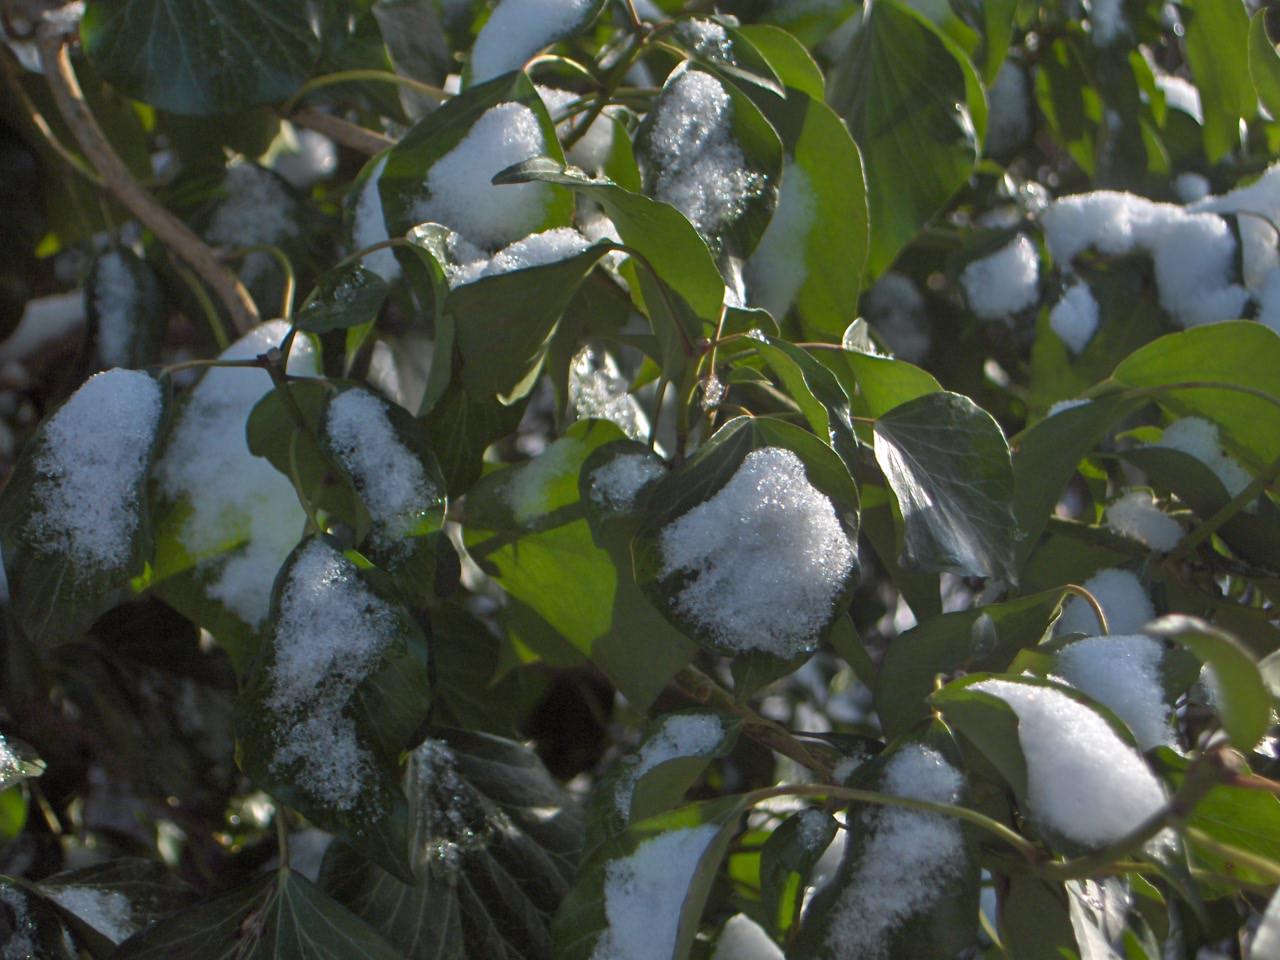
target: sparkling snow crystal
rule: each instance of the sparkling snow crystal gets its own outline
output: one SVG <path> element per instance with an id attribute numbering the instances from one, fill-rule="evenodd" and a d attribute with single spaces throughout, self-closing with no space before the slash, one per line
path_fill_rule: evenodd
<path id="1" fill-rule="evenodd" d="M 538 118 L 530 108 L 516 102 L 501 103 L 485 112 L 456 146 L 432 165 L 425 184 L 429 196 L 413 208 L 417 220 L 439 222 L 462 234 L 474 244 L 491 250 L 534 232 L 543 220 L 550 194 L 546 185 L 537 183 L 496 186 L 490 181 L 498 172 L 517 163 L 544 154 L 546 147 Z"/>
<path id="2" fill-rule="evenodd" d="M 629 382 L 622 375 L 611 354 L 586 346 L 571 361 L 568 386 L 569 403 L 578 419 L 595 418 L 608 420 L 619 426 L 628 437 L 637 441 L 648 436 L 650 424 L 638 401 L 629 391 Z"/>
<path id="3" fill-rule="evenodd" d="M 1222 448 L 1217 425 L 1198 417 L 1187 417 L 1175 421 L 1166 427 L 1157 445 L 1174 449 L 1188 454 L 1199 460 L 1217 476 L 1230 496 L 1234 497 L 1243 491 L 1252 481 L 1252 477 L 1241 465 Z"/>
<path id="4" fill-rule="evenodd" d="M 994 254 L 970 262 L 961 274 L 960 280 L 970 307 L 977 316 L 986 319 L 996 319 L 1016 313 L 1032 305 L 1038 296 L 1039 256 L 1035 246 L 1025 234 L 1019 234 L 1015 239 Z"/>
<path id="5" fill-rule="evenodd" d="M 1059 301 L 1050 311 L 1049 322 L 1051 328 L 1073 354 L 1079 354 L 1093 337 L 1099 323 L 1099 307 L 1088 285 L 1083 282 L 1077 282 L 1069 287 Z"/>
<path id="6" fill-rule="evenodd" d="M 192 391 L 157 469 L 161 490 L 170 501 L 187 500 L 191 508 L 179 531 L 179 539 L 195 560 L 210 557 L 201 568 L 208 573 L 208 593 L 251 626 L 259 626 L 267 615 L 272 583 L 281 564 L 300 538 L 306 519 L 290 481 L 263 458 L 255 457 L 248 449 L 244 428 L 252 408 L 271 388 L 271 380 L 264 370 L 211 367 Z M 255 328 L 222 353 L 221 359 L 250 359 L 278 345 L 289 329 L 286 321 L 272 321 Z M 317 358 L 309 340 L 300 336 L 295 340 L 288 365 L 290 374 L 315 375 Z M 248 543 L 225 559 L 210 556 L 227 547 L 244 541 Z"/>
<path id="7" fill-rule="evenodd" d="M 664 474 L 664 469 L 658 461 L 642 453 L 631 453 L 617 456 L 593 472 L 590 479 L 590 496 L 596 502 L 612 510 L 625 511 L 632 507 L 641 490 Z"/>
<path id="8" fill-rule="evenodd" d="M 374 595 L 358 578 L 354 564 L 323 541 L 312 540 L 293 561 L 282 594 L 279 619 L 274 636 L 274 660 L 270 667 L 271 685 L 266 703 L 277 721 L 277 748 L 270 765 L 274 771 L 298 763 L 298 784 L 319 801 L 341 810 L 352 810 L 373 770 L 373 756 L 358 739 L 354 722 L 345 715 L 353 695 L 394 640 L 399 627 L 394 609 Z"/>
<path id="9" fill-rule="evenodd" d="M 719 718 L 711 714 L 677 714 L 667 717 L 659 731 L 643 743 L 635 755 L 631 757 L 623 775 L 616 784 L 614 800 L 617 811 L 625 817 L 629 817 L 635 786 L 644 775 L 664 762 L 680 757 L 699 757 L 709 755 L 720 743 L 724 735 L 723 726 Z"/>
<path id="10" fill-rule="evenodd" d="M 477 38 L 473 48 L 469 67 L 472 83 L 480 83 L 519 68 L 534 54 L 562 37 L 584 19 L 594 5 L 592 0 L 502 0 L 493 11 Z"/>
<path id="11" fill-rule="evenodd" d="M 93 290 L 94 306 L 98 321 L 97 338 L 98 355 L 107 366 L 128 367 L 137 321 L 136 315 L 140 293 L 137 282 L 123 254 L 117 250 L 110 250 L 98 260 Z"/>
<path id="12" fill-rule="evenodd" d="M 1120 634 L 1135 634 L 1155 616 L 1149 596 L 1137 577 L 1130 571 L 1112 568 L 1101 570 L 1082 585 L 1097 599 L 1107 617 L 1110 632 Z M 1058 634 L 1073 633 L 1098 634 L 1101 626 L 1092 607 L 1083 597 L 1072 597 L 1065 606 L 1056 626 Z"/>
<path id="13" fill-rule="evenodd" d="M 655 197 L 678 208 L 704 236 L 713 237 L 741 214 L 749 201 L 764 191 L 765 177 L 747 168 L 745 156 L 732 137 L 732 101 L 722 84 L 711 75 L 696 70 L 684 70 L 665 88 L 657 108 L 649 141 L 656 160 Z"/>
<path id="14" fill-rule="evenodd" d="M 710 634 L 718 643 L 736 650 L 761 649 L 786 658 L 811 648 L 854 567 L 853 549 L 830 500 L 809 483 L 801 460 L 788 449 L 768 447 L 750 452 L 728 483 L 716 495 L 692 509 L 662 530 L 663 577 L 678 572 L 690 575 L 676 598 L 676 609 Z"/>
<path id="15" fill-rule="evenodd" d="M 1106 525 L 1113 531 L 1139 541 L 1154 550 L 1167 552 L 1177 544 L 1183 535 L 1182 527 L 1155 504 L 1153 495 L 1147 490 L 1130 490 L 1107 507 L 1105 513 Z"/>
<path id="16" fill-rule="evenodd" d="M 719 826 L 707 824 L 661 833 L 641 843 L 632 855 L 609 862 L 605 872 L 605 910 L 608 927 L 591 954 L 591 960 L 669 960 L 674 951 L 679 930 L 680 913 L 694 873 L 704 854 L 719 832 Z"/>
<path id="17" fill-rule="evenodd" d="M 50 887 L 46 889 L 52 899 L 104 936 L 114 944 L 120 943 L 139 928 L 131 921 L 132 909 L 128 898 L 118 892 L 85 887 L 68 886 L 64 887 Z"/>
<path id="18" fill-rule="evenodd" d="M 36 477 L 32 491 L 35 506 L 25 523 L 25 531 L 41 554 L 60 554 L 89 570 L 120 569 L 129 564 L 133 539 L 138 529 L 140 507 L 137 496 L 162 409 L 160 384 L 144 373 L 116 368 L 92 377 L 74 393 L 43 428 L 43 441 L 34 461 Z"/>
<path id="19" fill-rule="evenodd" d="M 1070 684 L 1113 711 L 1128 725 L 1144 750 L 1160 745 L 1173 745 L 1174 738 L 1161 681 L 1162 646 L 1156 639 L 1143 635 L 1090 637 L 1068 644 L 1056 656 L 1056 669 Z"/>
<path id="20" fill-rule="evenodd" d="M 1166 801 L 1165 789 L 1136 751 L 1125 743 L 1097 713 L 1054 688 L 994 679 L 975 683 L 970 689 L 985 692 L 1004 700 L 1018 716 L 1019 741 L 1027 764 L 1029 813 L 1061 835 L 1083 845 L 1097 847 L 1117 841 L 1160 812 Z"/>
<path id="21" fill-rule="evenodd" d="M 404 548 L 403 541 L 437 499 L 438 492 L 427 479 L 421 460 L 400 441 L 389 418 L 387 405 L 366 390 L 352 389 L 340 394 L 329 404 L 326 423 L 327 435 L 337 457 L 350 474 L 374 524 L 374 542 L 389 549 Z"/>
<path id="22" fill-rule="evenodd" d="M 888 937 L 915 915 L 926 911 L 948 886 L 959 879 L 964 863 L 964 843 L 959 821 L 944 816 L 900 808 L 882 807 L 863 812 L 860 822 L 866 833 L 861 859 L 832 911 L 826 946 L 835 954 L 869 960 L 883 960 L 888 957 Z M 962 776 L 932 747 L 913 742 L 898 750 L 886 764 L 882 789 L 889 794 L 951 805 L 958 801 L 963 784 Z"/>
<path id="23" fill-rule="evenodd" d="M 807 237 L 816 213 L 816 200 L 809 178 L 802 168 L 788 161 L 785 165 L 777 208 L 747 266 L 746 272 L 751 301 L 780 320 L 785 317 L 807 276 L 805 257 Z"/>

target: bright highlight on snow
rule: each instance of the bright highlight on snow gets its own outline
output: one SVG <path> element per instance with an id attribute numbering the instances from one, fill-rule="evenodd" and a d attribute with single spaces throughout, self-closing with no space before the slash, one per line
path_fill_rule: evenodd
<path id="1" fill-rule="evenodd" d="M 356 567 L 350 560 L 321 540 L 311 540 L 293 560 L 281 594 L 278 622 L 273 637 L 269 692 L 265 702 L 275 721 L 277 747 L 269 765 L 278 774 L 294 766 L 294 780 L 316 800 L 341 811 L 354 809 L 373 770 L 373 756 L 358 737 L 354 722 L 347 714 L 357 688 L 377 666 L 383 653 L 394 643 L 400 627 L 395 610 L 372 593 L 358 577 Z"/>
<path id="2" fill-rule="evenodd" d="M 1135 574 L 1127 570 L 1108 568 L 1099 571 L 1082 584 L 1100 604 L 1107 618 L 1109 632 L 1122 635 L 1140 633 L 1143 626 L 1155 617 L 1155 611 L 1147 592 Z M 1078 633 L 1093 635 L 1101 633 L 1101 626 L 1091 605 L 1082 597 L 1074 596 L 1065 605 L 1056 626 L 1057 634 Z"/>
<path id="3" fill-rule="evenodd" d="M 713 238 L 743 213 L 748 202 L 763 192 L 766 178 L 747 168 L 745 155 L 732 137 L 732 100 L 722 84 L 708 73 L 692 69 L 682 71 L 666 85 L 656 108 L 649 142 L 655 161 L 654 191 L 656 198 L 678 208 L 704 237 Z"/>
<path id="4" fill-rule="evenodd" d="M 1144 751 L 1159 745 L 1175 745 L 1175 740 L 1161 680 L 1161 667 L 1165 650 L 1156 639 L 1140 634 L 1089 637 L 1069 644 L 1060 650 L 1056 657 L 1056 670 L 1070 684 L 1111 710 L 1127 724 Z"/>
<path id="5" fill-rule="evenodd" d="M 1047 826 L 1072 841 L 1097 848 L 1123 838 L 1162 810 L 1167 800 L 1163 786 L 1136 751 L 1124 742 L 1098 714 L 1055 688 L 991 678 L 969 687 L 1004 700 L 1017 713 L 1019 741 L 1027 764 L 1029 813 Z"/>
<path id="6" fill-rule="evenodd" d="M 859 819 L 859 828 L 865 831 L 861 857 L 832 910 L 825 944 L 834 955 L 856 957 L 860 960 L 888 960 L 891 937 L 898 929 L 929 909 L 941 893 L 960 878 L 964 865 L 964 843 L 959 821 L 940 815 L 899 808 L 877 807 L 865 811 Z M 934 747 L 912 742 L 896 751 L 885 766 L 881 790 L 889 794 L 944 804 L 958 803 L 964 780 Z"/>
<path id="7" fill-rule="evenodd" d="M 300 538 L 307 519 L 290 481 L 265 460 L 250 453 L 245 436 L 248 415 L 273 385 L 265 370 L 210 367 L 191 393 L 170 437 L 166 452 L 156 468 L 161 491 L 172 502 L 184 501 L 191 506 L 178 532 L 179 539 L 206 577 L 206 592 L 251 626 L 257 627 L 266 619 L 274 575 Z M 220 355 L 223 360 L 251 359 L 279 345 L 290 327 L 286 321 L 266 322 L 248 333 Z M 318 374 L 317 358 L 309 340 L 301 335 L 294 341 L 287 368 L 292 375 Z M 231 547 L 237 549 L 226 557 L 215 556 Z"/>
<path id="8" fill-rule="evenodd" d="M 676 943 L 681 910 L 694 873 L 701 859 L 720 831 L 718 825 L 706 824 L 700 826 L 667 831 L 643 842 L 630 856 L 611 861 L 606 866 L 604 892 L 607 928 L 591 953 L 591 960 L 671 960 Z"/>
<path id="9" fill-rule="evenodd" d="M 1221 444 L 1219 430 L 1216 424 L 1198 417 L 1188 417 L 1174 421 L 1166 427 L 1157 445 L 1177 450 L 1196 458 L 1217 476 L 1230 496 L 1234 497 L 1241 493 L 1252 481 L 1252 477 L 1235 458 L 1226 453 Z"/>
<path id="10" fill-rule="evenodd" d="M 1035 246 L 1026 235 L 1021 233 L 1008 244 L 995 253 L 969 263 L 961 274 L 960 280 L 970 307 L 975 314 L 984 319 L 997 319 L 1017 313 L 1036 302 L 1038 295 L 1039 269 L 1039 256 Z"/>
<path id="11" fill-rule="evenodd" d="M 92 292 L 97 319 L 96 344 L 100 359 L 109 367 L 129 367 L 131 349 L 137 330 L 137 316 L 141 291 L 125 257 L 120 251 L 113 249 L 102 255 L 97 261 Z"/>
<path id="12" fill-rule="evenodd" d="M 809 483 L 803 463 L 792 451 L 774 446 L 751 451 L 723 489 L 664 528 L 659 539 L 664 562 L 661 576 L 682 573 L 688 576 L 676 599 L 676 609 L 712 636 L 718 644 L 737 651 L 761 650 L 786 658 L 811 649 L 833 612 L 833 606 L 854 569 L 854 551 L 829 498 Z"/>
<path id="13" fill-rule="evenodd" d="M 342 465 L 347 469 L 372 519 L 374 543 L 385 549 L 407 551 L 408 545 L 404 540 L 436 502 L 440 492 L 427 479 L 421 460 L 400 441 L 389 417 L 387 405 L 368 391 L 352 388 L 340 394 L 329 403 L 326 416 L 326 430 L 331 446 Z"/>
<path id="14" fill-rule="evenodd" d="M 82 569 L 78 573 L 124 570 L 130 563 L 142 507 L 138 496 L 162 410 L 162 393 L 158 382 L 145 373 L 116 368 L 92 377 L 82 385 L 43 427 L 34 466 L 36 478 L 31 492 L 35 507 L 22 528 L 36 550 L 45 555 L 62 555 Z"/>
<path id="15" fill-rule="evenodd" d="M 640 746 L 639 750 L 625 761 L 627 765 L 615 788 L 614 799 L 617 812 L 629 819 L 635 787 L 643 776 L 664 762 L 680 757 L 702 757 L 710 755 L 720 744 L 724 736 L 724 728 L 719 718 L 712 714 L 675 714 L 667 717 L 660 729 Z"/>
<path id="16" fill-rule="evenodd" d="M 1157 506 L 1151 491 L 1138 489 L 1128 491 L 1106 508 L 1104 516 L 1106 525 L 1115 532 L 1140 542 L 1154 550 L 1168 552 L 1180 541 L 1184 532 L 1180 524 Z"/>
<path id="17" fill-rule="evenodd" d="M 536 113 L 523 104 L 508 101 L 486 111 L 456 146 L 432 165 L 425 182 L 427 197 L 416 204 L 412 213 L 418 220 L 438 222 L 453 229 L 480 248 L 495 249 L 536 231 L 545 216 L 551 190 L 544 184 L 535 183 L 495 186 L 491 181 L 494 176 L 511 165 L 546 153 L 546 145 Z"/>
<path id="18" fill-rule="evenodd" d="M 772 316 L 780 321 L 786 316 L 807 276 L 805 257 L 808 234 L 815 218 L 816 200 L 809 177 L 801 167 L 789 161 L 785 164 L 777 208 L 745 270 L 750 302 L 769 311 Z"/>
<path id="19" fill-rule="evenodd" d="M 639 452 L 616 456 L 591 474 L 589 493 L 592 500 L 611 510 L 624 511 L 631 509 L 640 492 L 648 485 L 664 475 L 665 471 L 661 463 L 654 458 Z"/>
<path id="20" fill-rule="evenodd" d="M 522 67 L 526 61 L 539 51 L 571 33 L 581 25 L 594 6 L 593 0 L 503 0 L 494 9 L 477 38 L 471 53 L 469 67 L 471 83 L 481 83 Z"/>

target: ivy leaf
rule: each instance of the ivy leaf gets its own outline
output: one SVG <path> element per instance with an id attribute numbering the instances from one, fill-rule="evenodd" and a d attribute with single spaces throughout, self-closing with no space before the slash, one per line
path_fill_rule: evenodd
<path id="1" fill-rule="evenodd" d="M 965 396 L 939 391 L 902 404 L 877 419 L 874 430 L 876 458 L 896 498 L 902 517 L 902 563 L 922 569 L 1015 580 L 1014 551 L 1018 532 L 1012 508 L 1014 481 L 1008 445 L 997 423 L 983 410 Z"/>
<path id="2" fill-rule="evenodd" d="M 296 324 L 300 330 L 318 334 L 359 326 L 374 320 L 390 292 L 387 282 L 379 275 L 359 264 L 351 264 L 326 273 L 319 280 L 314 298 L 297 313 Z"/>
<path id="3" fill-rule="evenodd" d="M 1243 4 L 1221 3 L 1214 0 L 1191 0 L 1187 8 L 1186 39 L 1186 57 L 1203 103 L 1205 151 L 1210 163 L 1216 163 L 1240 147 L 1239 120 L 1252 120 L 1256 112 L 1257 97 L 1250 74 L 1249 47 L 1249 16 Z M 1223 50 L 1237 51 L 1237 55 L 1228 57 L 1220 55 Z"/>
<path id="4" fill-rule="evenodd" d="M 80 940 L 91 947 L 95 956 L 110 954 L 120 941 L 187 906 L 194 900 L 194 892 L 158 862 L 132 858 L 121 858 L 53 875 L 42 880 L 35 886 L 47 898 Z"/>
<path id="5" fill-rule="evenodd" d="M 217 116 L 287 99 L 307 80 L 319 52 L 318 40 L 312 29 L 306 6 L 290 0 L 97 0 L 87 6 L 80 30 L 87 54 L 102 77 L 143 102 L 172 113 L 191 116 Z"/>
<path id="6" fill-rule="evenodd" d="M 1248 63 L 1251 77 L 1256 94 L 1268 111 L 1274 116 L 1280 115 L 1280 58 L 1266 28 L 1266 10 L 1260 10 L 1252 17 L 1249 29 Z"/>
<path id="7" fill-rule="evenodd" d="M 830 445 L 852 469 L 857 457 L 858 441 L 853 431 L 849 396 L 834 374 L 804 350 L 784 340 L 765 337 L 759 340 L 755 348 L 778 377 L 786 391 L 799 406 L 814 433 Z"/>
<path id="8" fill-rule="evenodd" d="M 402 882 L 342 844 L 331 847 L 321 872 L 325 889 L 379 931 L 406 957 L 430 957 L 436 960 L 551 960 L 549 921 L 573 877 L 582 824 L 579 811 L 529 748 L 516 742 L 461 730 L 437 730 L 412 754 L 406 776 L 410 807 L 413 884 Z"/>
<path id="9" fill-rule="evenodd" d="M 767 24 L 745 24 L 730 29 L 730 36 L 736 41 L 740 37 L 749 41 L 756 52 L 767 62 L 769 67 L 786 88 L 797 90 L 816 102 L 823 102 L 825 95 L 825 80 L 821 70 L 804 44 L 792 32 Z"/>

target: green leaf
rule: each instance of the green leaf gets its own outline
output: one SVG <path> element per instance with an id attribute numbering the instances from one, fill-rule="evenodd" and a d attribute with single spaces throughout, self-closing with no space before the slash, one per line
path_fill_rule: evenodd
<path id="1" fill-rule="evenodd" d="M 160 960 L 180 956 L 191 960 L 274 960 L 283 956 L 303 960 L 392 960 L 401 956 L 377 932 L 298 873 L 283 867 L 277 874 L 174 915 L 125 942 L 113 956 L 125 960 Z"/>
<path id="2" fill-rule="evenodd" d="M 511 405 L 503 404 L 496 397 L 476 401 L 456 381 L 449 384 L 431 410 L 423 416 L 431 448 L 437 452 L 438 461 L 450 495 L 455 498 L 467 493 L 481 476 L 485 451 L 495 442 L 513 433 L 519 425 L 528 405 L 528 398 Z"/>
<path id="3" fill-rule="evenodd" d="M 770 930 L 777 936 L 785 937 L 798 921 L 807 881 L 812 871 L 840 829 L 838 823 L 830 814 L 817 810 L 806 810 L 788 817 L 770 835 L 761 852 L 760 877 L 762 909 Z"/>
<path id="4" fill-rule="evenodd" d="M 1059 960 L 1079 949 L 1068 913 L 1065 890 L 1061 884 L 1047 882 L 1031 874 L 1010 876 L 1010 885 L 1000 909 L 1000 933 L 1007 948 L 1015 956 L 1029 960 Z"/>
<path id="5" fill-rule="evenodd" d="M 100 366 L 139 369 L 158 362 L 167 319 L 167 311 L 159 279 L 151 265 L 127 248 L 119 247 L 95 257 L 85 282 L 85 306 L 94 353 Z"/>
<path id="6" fill-rule="evenodd" d="M 409 796 L 414 882 L 408 885 L 339 843 L 330 849 L 321 873 L 323 887 L 386 937 L 404 957 L 429 957 L 433 960 L 551 960 L 550 919 L 572 881 L 582 830 L 581 812 L 526 745 L 469 731 L 434 730 L 430 739 L 412 753 L 405 781 Z"/>
<path id="7" fill-rule="evenodd" d="M 396 875 L 410 877 L 406 802 L 400 788 L 401 756 L 429 715 L 427 644 L 420 628 L 406 609 L 377 595 L 372 576 L 323 540 L 309 539 L 295 550 L 277 578 L 266 640 L 244 684 L 237 707 L 238 758 L 243 769 L 257 783 L 325 829 L 331 830 Z"/>
<path id="8" fill-rule="evenodd" d="M 318 334 L 359 326 L 374 321 L 390 291 L 387 282 L 377 274 L 358 264 L 351 264 L 326 273 L 319 281 L 313 299 L 298 312 L 295 322 L 300 330 Z"/>
<path id="9" fill-rule="evenodd" d="M 1200 95 L 1204 117 L 1204 135 L 1205 151 L 1210 163 L 1216 163 L 1240 147 L 1239 120 L 1252 120 L 1256 113 L 1257 97 L 1250 74 L 1249 42 L 1250 22 L 1244 3 L 1233 0 L 1188 0 L 1186 14 L 1186 57 Z M 1232 56 L 1224 56 L 1223 51 L 1234 51 Z"/>
<path id="10" fill-rule="evenodd" d="M 25 742 L 14 737 L 5 737 L 0 734 L 0 791 L 4 791 L 26 780 L 38 778 L 45 772 L 46 765 L 34 748 Z"/>
<path id="11" fill-rule="evenodd" d="M 1045 640 L 1066 593 L 1059 589 L 966 611 L 944 614 L 925 620 L 893 641 L 889 646 L 880 667 L 875 688 L 875 708 L 887 735 L 902 734 L 930 712 L 925 698 L 934 690 L 936 677 L 981 672 L 1005 672 L 1019 651 Z"/>
<path id="12" fill-rule="evenodd" d="M 624 439 L 620 429 L 605 420 L 579 421 L 537 458 L 524 464 L 488 474 L 468 495 L 465 535 L 469 554 L 512 596 L 532 610 L 554 634 L 596 663 L 633 704 L 646 707 L 693 654 L 692 646 L 664 621 L 635 586 L 624 545 L 605 538 L 615 552 L 597 545 L 580 490 L 580 476 L 593 450 Z"/>
<path id="13" fill-rule="evenodd" d="M 40 881 L 37 888 L 51 903 L 80 940 L 92 948 L 95 955 L 108 955 L 120 941 L 187 906 L 195 899 L 194 891 L 176 877 L 161 863 L 136 858 L 121 858 L 53 875 Z"/>
<path id="14" fill-rule="evenodd" d="M 757 341 L 755 349 L 766 361 L 789 395 L 799 406 L 814 433 L 830 445 L 852 469 L 857 457 L 858 442 L 852 427 L 849 396 L 834 374 L 806 351 L 784 340 L 765 337 Z"/>
<path id="15" fill-rule="evenodd" d="M 730 30 L 733 38 L 745 38 L 765 60 L 785 86 L 799 91 L 815 101 L 823 102 L 825 93 L 825 79 L 813 57 L 802 43 L 791 33 L 778 27 L 766 24 L 746 24 Z"/>
<path id="16" fill-rule="evenodd" d="M 1035 78 L 1037 103 L 1057 141 L 1062 144 L 1081 170 L 1091 177 L 1097 171 L 1096 141 L 1103 108 L 1099 92 L 1086 72 L 1074 36 L 1055 39 L 1039 60 Z"/>
<path id="17" fill-rule="evenodd" d="M 862 153 L 867 175 L 872 232 L 868 271 L 872 278 L 883 273 L 918 232 L 966 182 L 976 165 L 986 125 L 986 102 L 975 69 L 963 52 L 924 18 L 896 0 L 879 0 L 868 8 L 848 50 L 839 59 L 829 78 L 828 101 L 845 120 Z"/>
<path id="18" fill-rule="evenodd" d="M 1249 46 L 1248 63 L 1250 75 L 1257 97 L 1273 116 L 1280 116 L 1280 57 L 1266 30 L 1266 10 L 1260 10 L 1252 17 L 1249 29 Z"/>
<path id="19" fill-rule="evenodd" d="M 459 606 L 451 603 L 438 606 L 431 611 L 431 634 L 433 663 L 435 670 L 434 722 L 498 736 L 514 736 L 523 717 L 524 679 L 517 670 L 501 675 L 501 642 L 484 623 Z"/>
<path id="20" fill-rule="evenodd" d="M 1175 613 L 1158 619 L 1144 629 L 1148 634 L 1175 640 L 1184 645 L 1212 669 L 1213 684 L 1216 689 L 1216 706 L 1224 729 L 1236 747 L 1247 754 L 1252 749 L 1271 723 L 1271 697 L 1263 681 L 1255 658 L 1235 637 L 1196 618 Z"/>
<path id="21" fill-rule="evenodd" d="M 1148 394 L 1179 416 L 1196 415 L 1220 424 L 1230 445 L 1248 452 L 1262 466 L 1280 457 L 1280 362 L 1280 335 L 1262 324 L 1248 321 L 1229 321 L 1199 327 L 1161 337 L 1130 355 L 1116 368 L 1112 380 L 1125 386 L 1148 388 Z M 1214 386 L 1171 388 L 1190 383 L 1223 384 Z"/>
<path id="22" fill-rule="evenodd" d="M 669 37 L 671 43 L 684 49 L 692 61 L 749 88 L 756 87 L 778 97 L 784 96 L 783 81 L 771 63 L 748 37 L 739 30 L 734 19 L 714 17 L 699 18 L 679 24 Z M 696 29 L 687 29 L 694 25 L 715 25 L 723 30 L 728 42 L 709 41 Z"/>
<path id="23" fill-rule="evenodd" d="M 854 415 L 866 418 L 877 418 L 903 403 L 943 390 L 938 381 L 928 372 L 905 361 L 849 350 L 839 352 L 823 350 L 818 355 L 836 374 L 852 401 Z"/>
<path id="24" fill-rule="evenodd" d="M 902 517 L 902 562 L 906 567 L 1016 580 L 1014 557 L 1017 527 L 1012 508 L 1014 480 L 1008 445 L 998 425 L 991 416 L 963 395 L 939 391 L 902 404 L 877 419 L 874 429 L 876 458 L 896 498 Z"/>
<path id="25" fill-rule="evenodd" d="M 87 6 L 80 31 L 87 55 L 104 78 L 137 99 L 171 113 L 193 116 L 216 116 L 286 99 L 306 81 L 320 49 L 305 6 L 290 0 L 97 0 Z"/>

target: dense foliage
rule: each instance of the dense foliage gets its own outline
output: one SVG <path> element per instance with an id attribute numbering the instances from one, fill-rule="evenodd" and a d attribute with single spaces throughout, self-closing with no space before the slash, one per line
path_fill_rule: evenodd
<path id="1" fill-rule="evenodd" d="M 1280 64 L 1267 5 L 1253 0 L 741 0 L 89 0 L 86 4 L 5 0 L 1 304 L 0 451 L 17 449 L 0 504 L 6 597 L 0 706 L 0 952 L 9 957 L 653 958 L 1267 958 L 1280 956 L 1280 766 L 1274 713 L 1280 682 Z"/>

